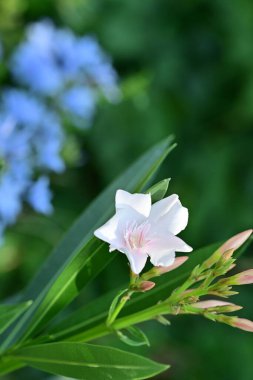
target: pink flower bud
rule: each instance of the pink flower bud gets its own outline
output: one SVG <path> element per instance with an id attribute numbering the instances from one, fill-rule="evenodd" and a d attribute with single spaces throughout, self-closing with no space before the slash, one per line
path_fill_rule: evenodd
<path id="1" fill-rule="evenodd" d="M 182 257 L 178 257 L 175 259 L 173 264 L 169 266 L 156 266 L 147 272 L 143 274 L 142 274 L 141 278 L 144 280 L 148 280 L 152 278 L 156 277 L 171 271 L 177 268 L 183 264 L 188 260 L 188 256 L 180 256 Z"/>
<path id="2" fill-rule="evenodd" d="M 231 324 L 232 326 L 240 329 L 246 331 L 253 332 L 253 321 L 251 321 L 247 319 L 241 318 L 236 318 L 238 317 L 234 318 L 233 317 L 233 322 Z"/>
<path id="3" fill-rule="evenodd" d="M 223 258 L 223 261 L 226 261 L 230 259 L 234 251 L 240 247 L 250 236 L 252 232 L 252 228 L 248 230 L 244 231 L 234 236 L 228 240 L 214 252 L 214 254 L 206 260 L 205 261 L 202 265 L 202 267 L 206 269 L 209 268 Z"/>
<path id="4" fill-rule="evenodd" d="M 203 309 L 214 308 L 224 306 L 237 306 L 233 304 L 228 302 L 217 300 L 207 300 L 205 301 L 201 301 L 194 304 L 192 304 L 192 306 Z"/>
<path id="5" fill-rule="evenodd" d="M 157 276 L 171 271 L 177 268 L 183 264 L 188 260 L 188 256 L 180 256 L 182 257 L 177 257 L 172 265 L 166 267 L 158 266 L 160 267 L 155 267 L 155 271 L 157 272 Z"/>
<path id="6" fill-rule="evenodd" d="M 228 281 L 230 278 L 232 282 L 231 284 L 238 285 L 242 285 L 249 284 L 253 283 L 253 269 L 248 269 L 250 270 L 247 270 L 237 274 L 236 275 L 229 278 L 228 277 Z"/>
<path id="7" fill-rule="evenodd" d="M 138 289 L 140 291 L 145 292 L 151 290 L 156 284 L 154 282 L 150 281 L 142 281 L 139 286 Z"/>
<path id="8" fill-rule="evenodd" d="M 244 231 L 234 236 L 228 240 L 219 248 L 219 252 L 223 254 L 225 252 L 229 250 L 236 250 L 241 246 L 242 246 L 245 241 L 249 238 L 252 233 L 252 229 L 251 229 Z"/>

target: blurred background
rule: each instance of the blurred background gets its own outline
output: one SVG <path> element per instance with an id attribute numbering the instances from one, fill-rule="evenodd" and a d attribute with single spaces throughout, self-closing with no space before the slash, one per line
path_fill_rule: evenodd
<path id="1" fill-rule="evenodd" d="M 248 0 L 235 1 L 199 0 L 174 2 L 166 0 L 147 1 L 89 0 L 43 0 L 0 0 L 0 202 L 0 296 L 2 300 L 23 289 L 67 229 L 85 206 L 118 174 L 147 148 L 170 134 L 175 135 L 178 146 L 170 155 L 159 174 L 159 178 L 172 177 L 169 193 L 176 192 L 190 212 L 189 225 L 181 236 L 194 248 L 225 239 L 242 230 L 252 227 L 253 217 L 252 197 L 253 186 L 253 3 Z M 187 380 L 251 380 L 253 375 L 253 338 L 250 334 L 194 317 L 176 317 L 169 328 L 154 323 L 146 324 L 144 328 L 152 343 L 152 348 L 136 351 L 172 365 L 172 370 L 156 379 Z M 115 287 L 128 275 L 124 258 L 120 256 L 113 264 L 120 278 L 112 278 L 109 267 L 75 302 L 80 305 L 95 296 Z M 238 301 L 248 309 L 240 314 L 253 319 L 252 290 L 251 286 L 241 290 Z M 8 380 L 43 379 L 49 377 L 33 370 L 23 370 L 7 376 Z M 253 267 L 252 249 L 240 259 L 240 269 Z M 122 347 L 114 338 L 108 338 L 102 342 Z"/>

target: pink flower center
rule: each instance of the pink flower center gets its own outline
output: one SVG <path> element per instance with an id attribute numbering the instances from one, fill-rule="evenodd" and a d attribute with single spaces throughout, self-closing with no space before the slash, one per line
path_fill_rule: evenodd
<path id="1" fill-rule="evenodd" d="M 126 248 L 130 250 L 138 250 L 145 247 L 150 241 L 148 234 L 150 230 L 150 224 L 146 222 L 143 223 L 138 225 L 135 221 L 132 223 L 128 224 L 124 232 L 124 241 L 126 245 Z"/>

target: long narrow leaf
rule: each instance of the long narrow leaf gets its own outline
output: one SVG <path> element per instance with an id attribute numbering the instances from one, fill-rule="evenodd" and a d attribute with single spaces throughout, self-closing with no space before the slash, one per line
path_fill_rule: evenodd
<path id="1" fill-rule="evenodd" d="M 28 301 L 20 304 L 11 305 L 13 304 L 0 305 L 0 334 L 2 334 L 17 318 L 21 316 L 24 311 L 31 306 L 32 302 Z"/>
<path id="2" fill-rule="evenodd" d="M 28 365 L 32 367 L 54 374 L 78 379 L 95 380 L 103 380 L 107 379 L 120 380 L 146 379 L 154 376 L 166 370 L 169 366 L 158 363 L 137 355 L 124 351 L 109 347 L 96 346 L 88 344 L 72 343 L 56 343 L 52 344 L 40 345 L 22 349 L 14 356 L 18 358 Z"/>

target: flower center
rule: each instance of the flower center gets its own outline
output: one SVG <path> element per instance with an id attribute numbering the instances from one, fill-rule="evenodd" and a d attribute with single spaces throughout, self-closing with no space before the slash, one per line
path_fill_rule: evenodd
<path id="1" fill-rule="evenodd" d="M 127 248 L 133 250 L 142 248 L 148 244 L 150 240 L 148 237 L 148 233 L 150 229 L 150 224 L 146 222 L 143 223 L 138 225 L 135 221 L 134 223 L 127 224 L 127 226 L 124 233 L 124 238 Z"/>

